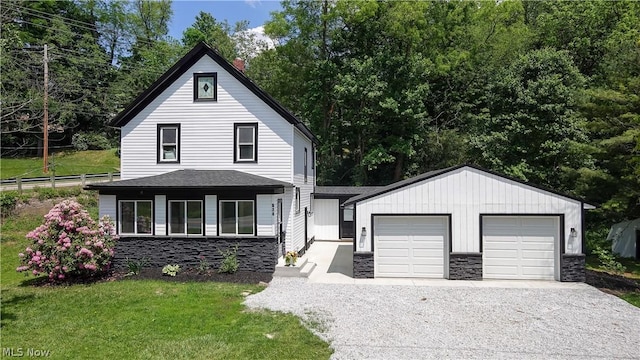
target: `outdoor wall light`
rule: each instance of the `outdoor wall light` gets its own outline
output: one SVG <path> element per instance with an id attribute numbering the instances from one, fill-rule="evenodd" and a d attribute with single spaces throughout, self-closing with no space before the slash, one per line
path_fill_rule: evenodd
<path id="1" fill-rule="evenodd" d="M 361 236 L 366 237 L 367 234 L 366 229 L 365 227 L 362 227 L 361 234 Z"/>
<path id="2" fill-rule="evenodd" d="M 577 236 L 577 232 L 575 228 L 571 228 L 570 233 L 570 237 L 575 239 Z"/>

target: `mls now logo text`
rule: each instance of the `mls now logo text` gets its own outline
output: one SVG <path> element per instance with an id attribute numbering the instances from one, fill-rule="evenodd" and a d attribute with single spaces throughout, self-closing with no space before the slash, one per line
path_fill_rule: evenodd
<path id="1" fill-rule="evenodd" d="M 51 355 L 51 351 L 43 349 L 27 348 L 17 347 L 19 348 L 2 348 L 2 356 L 5 357 L 47 357 Z"/>

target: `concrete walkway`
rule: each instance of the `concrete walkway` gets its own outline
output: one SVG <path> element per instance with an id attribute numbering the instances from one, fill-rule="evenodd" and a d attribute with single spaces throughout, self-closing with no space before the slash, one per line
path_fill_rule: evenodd
<path id="1" fill-rule="evenodd" d="M 359 284 L 382 285 L 426 286 L 449 287 L 499 288 L 534 288 L 583 289 L 591 286 L 583 283 L 566 283 L 554 281 L 510 280 L 487 280 L 477 281 L 434 279 L 390 278 L 362 279 L 354 279 L 352 263 L 353 246 L 351 242 L 321 241 L 315 241 L 304 256 L 317 265 L 307 280 L 312 283 L 337 284 Z"/>

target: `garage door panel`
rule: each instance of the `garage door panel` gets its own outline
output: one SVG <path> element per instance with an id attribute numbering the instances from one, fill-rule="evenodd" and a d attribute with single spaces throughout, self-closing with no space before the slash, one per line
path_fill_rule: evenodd
<path id="1" fill-rule="evenodd" d="M 397 248 L 385 247 L 377 250 L 386 253 L 386 257 L 398 257 L 405 258 L 409 256 L 409 249 L 405 248 Z"/>
<path id="2" fill-rule="evenodd" d="M 444 245 L 447 240 L 448 222 L 446 217 L 426 216 L 375 216 L 374 221 L 374 230 L 375 276 L 380 277 L 433 277 L 440 278 L 444 277 Z"/>
<path id="3" fill-rule="evenodd" d="M 554 279 L 554 274 L 556 247 L 559 242 L 559 217 L 496 216 L 497 217 L 485 216 L 483 220 L 483 274 L 484 278 L 509 279 Z"/>
<path id="4" fill-rule="evenodd" d="M 378 268 L 381 273 L 388 274 L 391 276 L 395 275 L 398 276 L 405 276 L 403 275 L 409 272 L 409 266 L 408 264 L 404 265 L 398 264 L 393 265 L 385 264 L 380 264 L 379 263 Z"/>

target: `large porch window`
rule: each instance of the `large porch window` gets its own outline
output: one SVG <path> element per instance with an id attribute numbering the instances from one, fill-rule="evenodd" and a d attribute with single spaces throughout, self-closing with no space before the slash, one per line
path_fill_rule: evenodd
<path id="1" fill-rule="evenodd" d="M 222 200 L 220 203 L 220 235 L 255 235 L 254 222 L 254 200 Z"/>
<path id="2" fill-rule="evenodd" d="M 124 235 L 151 234 L 152 232 L 152 201 L 148 200 L 124 200 L 119 202 L 119 233 Z"/>
<path id="3" fill-rule="evenodd" d="M 202 201 L 197 200 L 181 201 L 169 201 L 169 234 L 173 235 L 175 234 L 202 235 L 203 224 L 202 217 Z"/>

